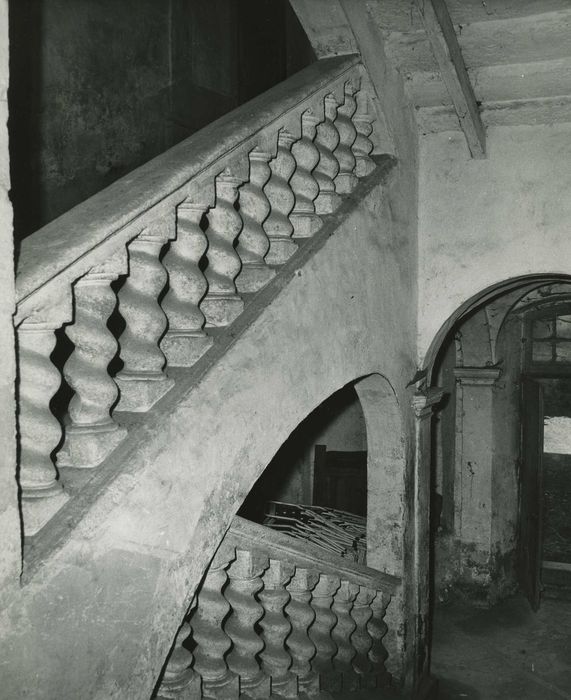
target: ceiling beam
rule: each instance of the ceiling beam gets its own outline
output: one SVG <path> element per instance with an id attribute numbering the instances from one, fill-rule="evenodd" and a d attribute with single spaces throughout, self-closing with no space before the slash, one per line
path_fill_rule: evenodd
<path id="1" fill-rule="evenodd" d="M 471 153 L 474 158 L 484 158 L 486 149 L 485 132 L 480 116 L 479 109 L 467 71 L 455 31 L 446 5 L 445 0 L 416 0 L 421 17 L 443 79 L 455 109 Z"/>

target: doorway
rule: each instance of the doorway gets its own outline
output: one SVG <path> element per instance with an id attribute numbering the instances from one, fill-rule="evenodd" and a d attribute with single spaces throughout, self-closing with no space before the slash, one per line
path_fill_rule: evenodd
<path id="1" fill-rule="evenodd" d="M 571 589 L 571 306 L 567 303 L 528 313 L 526 321 L 526 349 L 524 364 L 526 373 L 522 380 L 522 445 L 520 555 L 520 582 L 534 610 L 539 607 L 541 595 L 567 597 Z"/>
<path id="2" fill-rule="evenodd" d="M 555 377 L 545 377 L 523 378 L 523 414 L 521 562 L 522 586 L 535 610 L 539 607 L 541 593 L 553 597 L 563 597 L 571 588 L 571 376 Z"/>

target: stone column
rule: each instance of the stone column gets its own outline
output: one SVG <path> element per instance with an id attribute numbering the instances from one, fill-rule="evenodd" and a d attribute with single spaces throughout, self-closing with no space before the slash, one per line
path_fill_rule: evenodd
<path id="1" fill-rule="evenodd" d="M 456 381 L 456 431 L 454 493 L 454 536 L 460 543 L 460 568 L 462 582 L 475 592 L 487 597 L 492 563 L 493 471 L 493 395 L 501 370 L 497 368 L 483 367 L 459 367 L 454 370 Z"/>
<path id="2" fill-rule="evenodd" d="M 27 319 L 18 327 L 19 373 L 20 380 L 18 393 L 19 403 L 20 466 L 19 478 L 24 535 L 29 536 L 36 534 L 69 498 L 62 488 L 52 456 L 53 451 L 61 440 L 62 430 L 60 423 L 52 413 L 50 403 L 60 386 L 61 376 L 50 357 L 56 345 L 55 331 L 71 317 L 71 297 L 57 307 Z"/>
<path id="3" fill-rule="evenodd" d="M 410 631 L 409 647 L 410 651 L 409 662 L 414 661 L 411 678 L 406 678 L 408 687 L 412 682 L 417 690 L 428 681 L 430 666 L 430 635 L 429 620 L 430 584 L 430 510 L 431 488 L 431 420 L 434 406 L 442 400 L 443 389 L 432 387 L 423 392 L 417 392 L 412 399 L 412 406 L 415 417 L 415 450 L 413 498 L 414 509 L 413 520 L 413 545 L 412 559 L 405 568 L 412 573 L 411 586 L 405 600 L 405 609 L 407 613 L 405 623 Z"/>
<path id="4" fill-rule="evenodd" d="M 167 273 L 160 259 L 161 251 L 168 239 L 159 225 L 144 230 L 128 244 L 129 262 L 129 274 L 118 294 L 120 314 L 127 324 L 119 339 L 121 359 L 125 365 L 115 378 L 121 394 L 116 410 L 123 411 L 144 412 L 148 410 L 171 389 L 174 383 L 165 373 L 166 358 L 159 345 L 167 325 L 167 319 L 159 303 L 159 298 L 167 283 Z"/>

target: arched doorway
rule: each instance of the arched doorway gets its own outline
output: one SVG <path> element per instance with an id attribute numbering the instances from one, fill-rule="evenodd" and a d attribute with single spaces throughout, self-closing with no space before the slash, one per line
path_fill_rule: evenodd
<path id="1" fill-rule="evenodd" d="M 544 418 L 554 411 L 543 411 L 542 395 L 557 394 L 559 408 L 566 403 L 564 381 L 567 359 L 567 328 L 571 283 L 561 278 L 520 278 L 481 293 L 451 319 L 427 369 L 431 384 L 443 387 L 448 397 L 434 424 L 432 460 L 434 498 L 439 507 L 433 529 L 435 560 L 434 601 L 437 608 L 435 631 L 435 671 L 446 679 L 459 681 L 452 688 L 470 697 L 475 687 L 490 692 L 470 660 L 499 643 L 508 669 L 516 653 L 527 654 L 532 648 L 525 640 L 535 635 L 545 643 L 533 646 L 534 663 L 547 669 L 547 660 L 561 644 L 568 644 L 571 615 L 570 607 L 555 608 L 553 600 L 545 600 L 539 612 L 535 613 L 545 592 L 545 502 L 551 496 L 552 517 L 563 514 L 564 504 L 554 505 L 554 487 L 546 494 L 547 456 L 543 452 Z M 550 477 L 560 490 L 566 457 L 556 455 L 549 468 L 556 467 L 557 479 Z M 498 672 L 499 664 L 490 663 L 491 673 Z M 506 630 L 509 626 L 518 629 L 511 637 Z M 460 685 L 472 677 L 474 685 Z M 495 606 L 489 614 L 480 609 Z M 470 674 L 460 674 L 469 664 Z"/>

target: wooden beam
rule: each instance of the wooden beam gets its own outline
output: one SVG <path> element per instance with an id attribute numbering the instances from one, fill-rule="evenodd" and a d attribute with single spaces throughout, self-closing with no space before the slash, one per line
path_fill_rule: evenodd
<path id="1" fill-rule="evenodd" d="M 446 5 L 445 0 L 416 0 L 424 25 L 444 82 L 454 106 L 471 153 L 474 158 L 485 158 L 485 131 L 480 116 L 479 110 L 462 55 L 456 34 Z"/>

